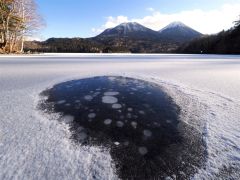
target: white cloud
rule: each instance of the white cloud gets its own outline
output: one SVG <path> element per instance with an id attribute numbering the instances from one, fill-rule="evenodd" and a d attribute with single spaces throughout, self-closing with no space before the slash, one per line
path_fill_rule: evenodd
<path id="1" fill-rule="evenodd" d="M 146 9 L 147 11 L 154 12 L 156 10 L 154 8 L 150 7 Z"/>
<path id="2" fill-rule="evenodd" d="M 26 39 L 24 40 L 29 41 L 41 41 L 46 40 L 42 37 L 40 36 L 29 36 L 24 38 Z"/>
<path id="3" fill-rule="evenodd" d="M 130 22 L 131 21 L 127 18 L 129 17 L 123 16 L 119 16 L 115 17 L 109 16 L 108 18 L 107 16 L 107 20 L 106 23 L 99 28 L 92 28 L 92 31 L 94 34 L 98 34 L 104 31 L 105 29 L 112 28 L 122 23 L 126 22 Z"/>
<path id="4" fill-rule="evenodd" d="M 214 9 L 206 11 L 199 9 L 184 11 L 176 13 L 171 14 L 167 14 L 157 11 L 152 8 L 147 8 L 148 11 L 152 12 L 151 15 L 141 18 L 130 19 L 126 16 L 108 17 L 106 23 L 99 28 L 93 28 L 93 32 L 97 34 L 107 28 L 111 28 L 116 26 L 121 23 L 126 22 L 137 22 L 147 27 L 155 30 L 159 30 L 164 27 L 170 23 L 174 21 L 180 21 L 193 28 L 205 34 L 209 34 L 216 33 L 224 29 L 226 30 L 233 26 L 233 22 L 239 17 L 240 13 L 240 3 L 236 3 L 234 4 L 226 4 L 217 9 Z"/>

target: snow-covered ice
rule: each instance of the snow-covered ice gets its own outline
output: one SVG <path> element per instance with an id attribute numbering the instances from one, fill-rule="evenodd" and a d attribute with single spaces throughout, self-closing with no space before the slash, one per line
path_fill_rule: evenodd
<path id="1" fill-rule="evenodd" d="M 63 116 L 61 119 L 61 121 L 67 124 L 72 123 L 74 121 L 74 117 L 70 115 L 65 115 L 67 116 Z"/>
<path id="2" fill-rule="evenodd" d="M 54 119 L 58 119 L 59 114 L 48 116 L 37 110 L 37 105 L 39 100 L 39 93 L 57 83 L 69 80 L 103 75 L 132 77 L 156 83 L 163 87 L 166 91 L 182 109 L 180 118 L 202 134 L 207 147 L 208 158 L 205 166 L 194 175 L 192 179 L 240 179 L 240 90 L 240 56 L 196 55 L 93 55 L 45 54 L 47 55 L 24 56 L 20 57 L 14 56 L 0 56 L 0 179 L 88 179 L 118 179 L 112 159 L 108 150 L 97 147 L 78 146 L 72 141 L 68 123 L 73 119 L 66 117 L 67 123 L 60 123 Z M 103 96 L 103 102 L 113 104 L 119 102 L 116 95 Z M 143 147 L 139 147 L 139 154 L 147 154 L 148 150 Z M 82 139 L 86 138 L 87 134 L 83 130 L 79 134 Z M 85 100 L 91 100 L 90 96 Z M 66 103 L 63 99 L 60 103 Z"/>
<path id="3" fill-rule="evenodd" d="M 60 100 L 62 101 L 58 101 L 57 103 L 59 104 L 63 104 L 67 101 L 64 100 Z"/>

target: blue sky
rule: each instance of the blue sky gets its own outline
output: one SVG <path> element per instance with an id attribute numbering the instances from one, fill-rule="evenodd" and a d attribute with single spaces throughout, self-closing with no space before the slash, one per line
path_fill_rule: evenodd
<path id="1" fill-rule="evenodd" d="M 188 25 L 204 33 L 214 33 L 229 28 L 231 22 L 237 18 L 237 13 L 240 12 L 240 0 L 160 0 L 47 0 L 37 0 L 40 13 L 43 17 L 46 23 L 46 27 L 42 30 L 41 37 L 44 39 L 51 37 L 88 37 L 93 36 L 107 28 L 112 27 L 124 21 L 136 21 L 148 27 L 156 30 L 160 29 L 172 21 L 183 21 Z M 214 18 L 219 22 L 211 30 L 208 26 L 212 25 Z M 219 16 L 224 13 L 227 17 L 223 20 Z M 221 27 L 220 24 L 226 23 L 227 25 Z M 195 23 L 199 20 L 199 24 Z"/>

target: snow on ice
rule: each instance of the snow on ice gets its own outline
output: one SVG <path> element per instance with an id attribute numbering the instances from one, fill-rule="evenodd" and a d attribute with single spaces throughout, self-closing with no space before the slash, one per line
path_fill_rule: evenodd
<path id="1" fill-rule="evenodd" d="M 117 75 L 137 78 L 157 83 L 165 89 L 179 106 L 185 108 L 181 113 L 181 119 L 199 131 L 202 135 L 207 147 L 208 158 L 204 168 L 199 169 L 192 179 L 240 179 L 240 123 L 239 119 L 240 115 L 240 56 L 196 55 L 106 55 L 83 55 L 47 54 L 43 55 L 12 57 L 0 57 L 0 142 L 0 179 L 51 179 L 55 178 L 68 179 L 85 179 L 86 177 L 100 179 L 118 179 L 108 150 L 103 150 L 99 147 L 89 147 L 75 146 L 71 139 L 68 123 L 72 122 L 72 117 L 63 117 L 66 124 L 55 121 L 59 116 L 58 114 L 47 117 L 36 109 L 39 98 L 39 93 L 57 83 L 68 80 L 101 75 Z M 103 103 L 116 104 L 119 100 L 113 95 L 108 94 L 102 97 Z M 145 147 L 139 147 L 139 153 L 147 156 L 148 151 Z M 84 140 L 88 135 L 81 130 L 79 138 Z M 84 99 L 90 101 L 94 98 L 89 95 Z M 61 104 L 67 103 L 63 100 L 57 103 Z M 103 124 L 111 124 L 110 119 Z M 150 136 L 150 132 L 144 133 Z M 136 123 L 131 125 L 135 127 Z"/>

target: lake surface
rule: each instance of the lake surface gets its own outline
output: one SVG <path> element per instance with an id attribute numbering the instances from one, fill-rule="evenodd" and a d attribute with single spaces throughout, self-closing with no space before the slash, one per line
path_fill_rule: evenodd
<path id="1" fill-rule="evenodd" d="M 123 77 L 106 76 L 96 77 L 65 82 L 58 84 L 42 93 L 46 100 L 39 105 L 46 111 L 60 113 L 62 117 L 58 120 L 69 125 L 72 132 L 72 139 L 80 145 L 95 146 L 103 147 L 109 149 L 112 157 L 116 166 L 119 177 L 124 179 L 133 178 L 158 178 L 175 177 L 178 179 L 185 179 L 196 173 L 196 167 L 202 167 L 206 158 L 205 146 L 201 135 L 195 130 L 179 120 L 179 113 L 180 109 L 166 93 L 156 84 L 141 80 Z"/>
<path id="2" fill-rule="evenodd" d="M 0 56 L 0 179 L 8 180 L 13 179 L 114 179 L 129 177 L 136 177 L 140 179 L 156 177 L 187 179 L 240 179 L 240 123 L 239 119 L 240 105 L 240 56 L 202 55 L 108 55 L 64 54 L 45 54 L 33 56 Z M 124 79 L 129 83 L 127 87 L 115 81 L 110 81 L 109 77 L 114 77 L 119 80 Z M 160 105 L 160 115 L 149 110 L 144 104 L 150 104 L 153 110 Z M 39 103 L 39 96 L 40 92 L 45 92 L 45 99 Z M 100 84 L 104 84 L 99 95 L 95 94 Z M 83 88 L 77 84 L 83 82 L 89 85 Z M 55 111 L 61 114 L 59 120 L 55 115 Z M 172 110 L 170 114 L 172 118 L 168 116 L 168 111 Z M 157 96 L 151 94 L 146 92 L 154 92 Z M 126 117 L 131 112 L 131 118 Z M 156 122 L 162 125 L 158 128 Z M 139 90 L 135 93 L 132 88 Z M 164 134 L 164 139 L 159 135 Z M 42 105 L 40 110 L 38 104 Z M 159 103 L 164 102 L 165 106 Z M 120 118 L 124 115 L 124 120 Z M 170 118 L 170 122 L 165 118 Z"/>

